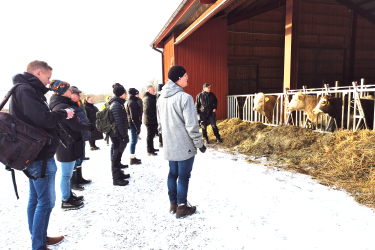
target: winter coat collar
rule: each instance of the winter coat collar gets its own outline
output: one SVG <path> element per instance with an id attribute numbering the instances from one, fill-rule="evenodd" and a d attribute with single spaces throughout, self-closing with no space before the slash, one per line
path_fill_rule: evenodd
<path id="1" fill-rule="evenodd" d="M 129 100 L 137 101 L 139 98 L 133 95 L 129 94 Z"/>
<path id="2" fill-rule="evenodd" d="M 125 100 L 120 98 L 116 96 L 112 97 L 111 97 L 108 102 L 109 106 L 110 105 L 115 101 L 121 104 L 124 104 L 125 102 Z"/>
<path id="3" fill-rule="evenodd" d="M 64 103 L 69 105 L 70 106 L 75 106 L 75 103 L 71 99 L 67 97 L 54 94 L 54 95 L 51 96 L 49 106 L 50 104 L 50 108 L 52 109 L 57 105 L 61 103 Z"/>
<path id="4" fill-rule="evenodd" d="M 95 105 L 87 102 L 86 101 L 85 106 L 93 107 Z"/>
<path id="5" fill-rule="evenodd" d="M 184 92 L 182 87 L 181 87 L 173 82 L 174 81 L 169 80 L 167 84 L 163 87 L 163 92 L 162 97 L 167 98 L 168 98 L 174 95 L 179 92 Z"/>
<path id="6" fill-rule="evenodd" d="M 35 76 L 27 72 L 22 73 L 24 74 L 18 74 L 13 77 L 13 83 L 14 85 L 18 83 L 25 83 L 29 85 L 35 89 L 40 91 L 43 95 L 47 93 L 50 89 L 44 86 L 44 84 Z"/>
<path id="7" fill-rule="evenodd" d="M 148 97 L 152 98 L 156 100 L 156 96 L 151 94 L 148 92 L 147 93 L 146 91 L 145 96 Z"/>

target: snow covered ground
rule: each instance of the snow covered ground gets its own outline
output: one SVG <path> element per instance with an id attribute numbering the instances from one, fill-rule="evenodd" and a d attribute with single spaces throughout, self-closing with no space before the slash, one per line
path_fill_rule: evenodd
<path id="1" fill-rule="evenodd" d="M 188 200 L 193 205 L 197 205 L 197 214 L 178 221 L 174 215 L 168 214 L 169 206 L 167 187 L 168 162 L 160 156 L 152 157 L 146 155 L 146 130 L 143 126 L 141 136 L 136 151 L 138 157 L 142 159 L 143 165 L 130 166 L 126 173 L 131 173 L 130 184 L 125 187 L 113 187 L 111 178 L 109 154 L 109 149 L 102 140 L 98 144 L 100 151 L 85 150 L 90 160 L 83 162 L 83 177 L 93 179 L 93 184 L 85 186 L 85 191 L 75 193 L 85 196 L 85 207 L 75 211 L 61 211 L 60 172 L 59 166 L 56 178 L 57 201 L 51 216 L 48 232 L 49 236 L 65 235 L 65 241 L 52 249 L 66 250 L 85 249 L 273 249 L 351 249 L 375 249 L 374 237 L 375 233 L 375 215 L 371 209 L 359 205 L 344 192 L 329 189 L 315 182 L 308 176 L 272 169 L 259 165 L 246 163 L 243 155 L 235 154 L 209 147 L 205 154 L 200 153 L 196 156 L 189 188 Z M 30 249 L 30 236 L 28 231 L 26 211 L 28 196 L 28 179 L 17 171 L 17 182 L 21 200 L 15 198 L 9 172 L 2 171 L 0 175 L 0 249 Z M 127 164 L 129 157 L 129 145 L 125 151 L 122 163 Z M 154 138 L 157 145 L 158 138 Z"/>

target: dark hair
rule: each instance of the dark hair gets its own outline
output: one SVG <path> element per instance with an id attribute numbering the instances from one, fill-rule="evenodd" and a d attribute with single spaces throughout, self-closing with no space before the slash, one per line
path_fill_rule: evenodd
<path id="1" fill-rule="evenodd" d="M 31 73 L 39 69 L 42 70 L 48 70 L 52 71 L 52 67 L 49 66 L 46 62 L 42 61 L 35 60 L 35 61 L 30 62 L 27 67 L 27 70 L 25 70 L 29 73 Z"/>

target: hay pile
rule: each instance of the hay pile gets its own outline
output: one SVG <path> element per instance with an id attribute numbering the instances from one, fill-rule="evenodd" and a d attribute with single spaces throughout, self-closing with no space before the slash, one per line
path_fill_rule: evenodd
<path id="1" fill-rule="evenodd" d="M 241 121 L 240 119 L 235 118 L 218 122 L 218 126 L 223 142 L 221 146 L 234 150 L 247 155 L 258 156 L 266 156 L 279 163 L 278 167 L 310 175 L 322 184 L 338 189 L 343 189 L 350 193 L 355 199 L 359 203 L 375 208 L 375 171 L 372 170 L 375 165 L 375 131 L 367 130 L 362 130 L 357 132 L 347 131 L 337 131 L 331 134 L 325 134 L 314 132 L 310 130 L 294 126 L 267 126 L 259 122 L 250 123 Z M 210 141 L 216 140 L 210 125 L 207 130 Z"/>

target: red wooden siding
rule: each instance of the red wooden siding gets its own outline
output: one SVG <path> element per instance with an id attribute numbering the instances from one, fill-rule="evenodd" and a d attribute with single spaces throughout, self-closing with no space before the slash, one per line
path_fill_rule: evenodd
<path id="1" fill-rule="evenodd" d="M 177 46 L 176 47 L 178 56 L 176 64 L 181 65 L 186 69 L 189 77 L 188 82 L 189 86 L 185 88 L 186 92 L 193 96 L 194 100 L 195 100 L 197 94 L 201 92 L 204 83 L 209 83 L 212 87 L 212 92 L 214 92 L 218 99 L 219 104 L 217 114 L 217 119 L 226 119 L 227 113 L 227 106 L 226 95 L 228 95 L 228 78 L 227 55 L 227 20 L 223 19 L 213 19 L 208 21 Z"/>
<path id="2" fill-rule="evenodd" d="M 164 73 L 163 71 L 164 77 L 164 83 L 165 85 L 168 81 L 168 72 L 171 66 L 175 65 L 175 46 L 174 44 L 175 38 L 173 33 L 166 41 L 164 46 L 165 46 L 163 51 L 164 55 Z"/>

